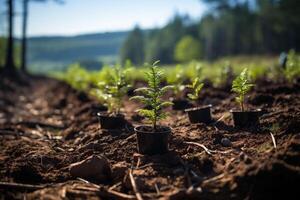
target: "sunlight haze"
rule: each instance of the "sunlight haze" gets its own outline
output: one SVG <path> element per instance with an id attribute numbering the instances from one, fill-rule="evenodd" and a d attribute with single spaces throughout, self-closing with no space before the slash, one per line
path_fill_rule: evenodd
<path id="1" fill-rule="evenodd" d="M 197 19 L 205 12 L 205 6 L 199 0 L 113 0 L 109 1 L 101 0 L 66 0 L 64 4 L 58 4 L 51 1 L 46 3 L 32 2 L 30 4 L 30 8 L 28 34 L 29 36 L 52 35 L 73 35 L 87 33 L 126 30 L 131 30 L 135 25 L 139 25 L 142 28 L 148 28 L 159 27 L 167 23 L 175 13 L 183 14 L 187 14 L 193 19 Z M 19 15 L 16 19 L 16 34 L 20 36 L 20 22 L 21 18 Z M 17 5 L 17 10 L 21 10 L 20 5 Z"/>

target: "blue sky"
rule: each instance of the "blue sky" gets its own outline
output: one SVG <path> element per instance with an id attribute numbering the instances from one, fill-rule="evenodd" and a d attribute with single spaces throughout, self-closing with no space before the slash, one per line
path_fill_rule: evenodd
<path id="1" fill-rule="evenodd" d="M 205 6 L 198 0 L 64 0 L 67 2 L 62 5 L 51 2 L 45 3 L 31 2 L 30 7 L 30 11 L 28 33 L 31 36 L 46 35 L 74 35 L 84 33 L 102 32 L 120 30 L 127 30 L 132 28 L 137 24 L 144 28 L 149 28 L 161 26 L 171 19 L 175 12 L 182 14 L 187 14 L 194 18 L 198 18 L 205 12 Z M 20 27 L 20 22 L 21 18 L 19 14 L 16 18 L 16 27 Z M 20 32 L 20 28 L 16 28 L 16 33 L 18 36 Z M 17 5 L 17 12 L 21 12 L 20 5 Z M 15 0 L 19 2 L 21 0 Z"/>

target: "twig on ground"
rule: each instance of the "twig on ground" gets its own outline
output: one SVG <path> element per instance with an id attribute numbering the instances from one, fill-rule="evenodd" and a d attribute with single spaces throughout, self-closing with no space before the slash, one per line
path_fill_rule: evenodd
<path id="1" fill-rule="evenodd" d="M 135 168 L 139 168 L 141 160 L 141 159 L 142 158 L 138 157 L 137 163 Z"/>
<path id="2" fill-rule="evenodd" d="M 123 183 L 121 182 L 119 182 L 115 184 L 108 189 L 108 191 L 115 189 L 117 187 Z"/>
<path id="3" fill-rule="evenodd" d="M 271 131 L 270 133 L 272 140 L 274 148 L 276 149 L 277 147 L 276 141 L 274 136 Z"/>
<path id="4" fill-rule="evenodd" d="M 119 192 L 112 190 L 111 190 L 106 191 L 110 194 L 123 199 L 135 199 L 137 198 L 133 195 L 130 195 Z"/>
<path id="5" fill-rule="evenodd" d="M 104 192 L 107 192 L 109 194 L 122 199 L 136 199 L 136 197 L 135 196 L 126 194 L 116 191 L 112 190 L 121 184 L 121 182 L 118 182 L 118 183 L 112 186 L 106 191 Z M 87 183 L 95 187 L 100 190 L 101 188 L 100 186 L 90 182 L 86 180 L 81 178 L 76 178 L 79 180 L 85 183 Z"/>
<path id="6" fill-rule="evenodd" d="M 206 147 L 202 144 L 194 142 L 184 142 L 187 144 L 192 144 L 200 147 L 204 149 L 207 154 L 212 155 L 212 152 Z"/>
<path id="7" fill-rule="evenodd" d="M 47 186 L 43 185 L 38 185 L 24 184 L 20 183 L 4 182 L 0 182 L 0 188 L 3 189 L 9 189 L 24 190 L 28 190 L 32 191 L 45 188 Z"/>
<path id="8" fill-rule="evenodd" d="M 98 185 L 90 182 L 82 178 L 77 178 L 77 180 L 78 180 L 91 185 L 95 187 L 96 188 L 100 189 L 101 187 Z"/>
<path id="9" fill-rule="evenodd" d="M 156 191 L 158 196 L 160 196 L 160 191 L 157 184 L 155 182 L 155 186 L 154 184 L 155 188 Z"/>
<path id="10" fill-rule="evenodd" d="M 137 199 L 139 200 L 143 200 L 142 196 L 138 189 L 134 178 L 132 173 L 132 169 L 129 169 L 129 176 L 131 183 L 131 184 L 133 188 L 133 192 L 134 190 Z"/>
<path id="11" fill-rule="evenodd" d="M 183 142 L 187 144 L 192 144 L 200 147 L 205 150 L 206 153 L 210 155 L 212 155 L 212 153 L 218 153 L 225 154 L 229 153 L 233 151 L 232 149 L 227 151 L 220 151 L 214 150 L 210 150 L 205 146 L 202 144 L 195 142 Z"/>
<path id="12" fill-rule="evenodd" d="M 228 113 L 226 113 L 222 115 L 219 119 L 212 123 L 212 125 L 216 125 L 218 123 L 222 120 L 227 118 L 231 115 Z M 216 127 L 215 126 L 215 128 L 216 128 Z"/>
<path id="13" fill-rule="evenodd" d="M 135 134 L 133 134 L 131 135 L 122 141 L 120 144 L 123 145 L 129 141 L 127 140 L 129 140 L 135 137 Z"/>
<path id="14" fill-rule="evenodd" d="M 66 128 L 62 125 L 51 124 L 49 123 L 37 121 L 28 121 L 22 120 L 24 121 L 15 122 L 17 123 L 13 123 L 11 124 L 19 125 L 23 125 L 34 128 L 37 126 L 48 128 L 58 129 L 62 129 Z"/>
<path id="15" fill-rule="evenodd" d="M 221 174 L 216 176 L 209 179 L 203 181 L 203 184 L 206 184 L 213 181 L 216 181 L 224 177 L 226 175 L 223 173 Z"/>

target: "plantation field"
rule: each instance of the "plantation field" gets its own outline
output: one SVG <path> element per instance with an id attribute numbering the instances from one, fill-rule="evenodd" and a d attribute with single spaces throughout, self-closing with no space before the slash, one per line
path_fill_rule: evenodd
<path id="1" fill-rule="evenodd" d="M 209 199 L 213 200 L 234 199 L 290 199 L 300 194 L 298 187 L 300 180 L 300 89 L 300 57 L 291 51 L 285 67 L 278 65 L 278 57 L 247 57 L 225 58 L 213 63 L 205 62 L 194 62 L 173 66 L 147 65 L 135 68 L 128 62 L 122 67 L 104 67 L 99 71 L 88 71 L 78 65 L 71 66 L 65 74 L 53 74 L 54 78 L 35 76 L 29 76 L 17 82 L 4 77 L 0 79 L 0 199 L 108 199 Z M 168 151 L 154 155 L 142 154 L 137 148 L 137 135 L 134 128 L 153 121 L 156 112 L 167 116 L 156 123 L 171 128 L 168 142 Z M 191 123 L 186 112 L 181 108 L 177 109 L 167 103 L 175 100 L 184 100 L 188 102 L 184 107 L 211 105 L 211 120 L 207 123 Z M 240 110 L 240 102 L 235 97 L 243 97 L 246 110 L 260 110 L 259 123 L 244 127 L 235 126 L 230 109 Z M 105 129 L 100 125 L 97 113 L 123 114 L 126 122 L 123 127 Z M 237 77 L 248 83 L 249 89 L 244 96 L 232 91 L 232 83 Z M 168 85 L 173 86 L 164 92 L 163 88 Z M 147 101 L 138 102 L 136 99 L 142 100 L 147 97 Z M 139 98 L 131 99 L 139 93 Z M 145 112 L 137 112 L 142 108 Z"/>

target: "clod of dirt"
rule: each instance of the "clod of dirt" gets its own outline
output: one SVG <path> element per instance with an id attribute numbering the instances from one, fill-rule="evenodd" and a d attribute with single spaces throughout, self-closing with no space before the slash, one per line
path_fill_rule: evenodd
<path id="1" fill-rule="evenodd" d="M 258 94 L 254 95 L 249 101 L 251 101 L 249 102 L 255 105 L 259 105 L 264 104 L 271 105 L 274 101 L 274 97 L 268 94 Z"/>
<path id="2" fill-rule="evenodd" d="M 121 162 L 114 164 L 112 167 L 112 178 L 114 182 L 118 182 L 122 180 L 123 180 L 124 176 L 125 176 L 127 171 L 129 167 L 127 163 L 125 162 Z"/>
<path id="3" fill-rule="evenodd" d="M 236 177 L 236 181 L 240 184 L 239 187 L 242 190 L 247 187 L 251 189 L 250 199 L 292 199 L 300 195 L 299 188 L 297 190 L 300 179 L 300 173 L 299 168 L 287 164 L 281 161 L 277 160 L 264 164 L 259 168 L 252 170 L 252 168 L 244 174 L 238 177 Z"/>
<path id="4" fill-rule="evenodd" d="M 69 166 L 69 171 L 71 175 L 71 176 L 85 179 L 89 181 L 96 182 L 103 182 L 108 181 L 111 177 L 111 168 L 109 163 L 106 158 L 99 156 L 93 155 L 82 161 L 75 163 L 74 163 Z"/>
<path id="5" fill-rule="evenodd" d="M 102 145 L 100 144 L 96 141 L 92 142 L 91 142 L 87 144 L 82 146 L 79 150 L 81 152 L 88 150 L 92 150 L 101 151 L 102 149 Z"/>
<path id="6" fill-rule="evenodd" d="M 43 179 L 38 170 L 38 169 L 29 163 L 25 163 L 25 164 L 18 166 L 12 170 L 12 175 L 17 182 L 29 183 L 42 182 L 42 178 Z"/>

